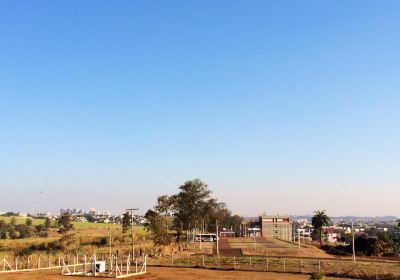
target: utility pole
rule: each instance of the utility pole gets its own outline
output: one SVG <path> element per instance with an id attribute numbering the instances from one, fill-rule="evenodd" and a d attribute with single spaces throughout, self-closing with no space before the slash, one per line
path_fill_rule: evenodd
<path id="1" fill-rule="evenodd" d="M 132 261 L 134 257 L 135 252 L 134 254 L 134 241 L 133 224 L 133 211 L 140 210 L 137 208 L 128 208 L 130 209 L 126 209 L 126 211 L 130 211 L 131 217 L 131 233 L 132 245 L 131 243 L 132 249 L 131 249 L 132 251 Z"/>
<path id="2" fill-rule="evenodd" d="M 295 225 L 293 221 L 292 226 L 292 237 L 291 237 L 293 242 L 295 242 Z"/>
<path id="3" fill-rule="evenodd" d="M 256 235 L 255 228 L 253 225 L 253 229 L 254 241 L 254 249 L 256 249 Z"/>
<path id="4" fill-rule="evenodd" d="M 300 241 L 301 243 L 300 238 L 300 230 L 298 230 L 298 248 L 302 248 L 301 247 Z"/>
<path id="5" fill-rule="evenodd" d="M 201 228 L 200 226 L 200 235 L 199 233 L 200 241 L 200 251 L 202 248 L 202 236 L 203 238 Z"/>
<path id="6" fill-rule="evenodd" d="M 109 243 L 110 241 L 109 248 L 109 255 L 111 261 L 112 249 L 112 240 L 111 231 L 111 227 L 109 227 Z"/>
<path id="7" fill-rule="evenodd" d="M 353 258 L 353 262 L 357 261 L 356 260 L 355 253 L 355 240 L 354 225 L 354 221 L 352 221 L 352 244 Z"/>
<path id="8" fill-rule="evenodd" d="M 216 239 L 217 237 L 216 242 L 217 242 L 216 245 L 218 259 L 219 257 L 219 240 L 218 225 L 218 220 L 216 220 L 216 236 L 217 234 Z"/>

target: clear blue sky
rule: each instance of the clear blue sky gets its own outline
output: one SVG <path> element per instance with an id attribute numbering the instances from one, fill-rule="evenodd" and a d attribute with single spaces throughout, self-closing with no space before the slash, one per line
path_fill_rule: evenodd
<path id="1" fill-rule="evenodd" d="M 188 179 L 199 178 L 207 182 L 216 196 L 237 214 L 254 215 L 262 212 L 295 214 L 310 213 L 316 209 L 327 209 L 329 214 L 400 215 L 399 199 L 400 191 L 400 1 L 8 1 L 2 0 L 0 7 L 0 210 L 30 210 L 34 204 L 37 211 L 93 207 L 120 212 L 127 207 L 139 207 L 143 212 L 154 205 L 157 195 L 176 192 L 179 185 Z"/>

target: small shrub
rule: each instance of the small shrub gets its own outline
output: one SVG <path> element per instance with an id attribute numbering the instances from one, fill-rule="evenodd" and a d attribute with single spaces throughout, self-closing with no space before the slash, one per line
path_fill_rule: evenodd
<path id="1" fill-rule="evenodd" d="M 97 243 L 99 246 L 103 246 L 108 244 L 108 240 L 107 237 L 101 237 L 99 241 Z"/>
<path id="2" fill-rule="evenodd" d="M 309 279 L 312 280 L 323 280 L 325 279 L 325 275 L 318 273 L 312 273 Z"/>
<path id="3" fill-rule="evenodd" d="M 44 237 L 42 238 L 47 237 L 48 237 L 48 232 L 46 231 L 40 231 L 38 234 L 39 237 Z"/>

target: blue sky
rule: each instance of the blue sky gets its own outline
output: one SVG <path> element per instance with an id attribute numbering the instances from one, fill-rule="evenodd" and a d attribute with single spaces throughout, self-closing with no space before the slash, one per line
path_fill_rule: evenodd
<path id="1" fill-rule="evenodd" d="M 34 204 L 37 211 L 65 208 L 100 208 L 120 212 L 127 207 L 139 207 L 143 212 L 154 205 L 157 196 L 166 193 L 173 194 L 185 180 L 199 178 L 208 183 L 214 194 L 237 214 L 254 215 L 264 212 L 297 214 L 310 213 L 316 209 L 327 209 L 331 215 L 399 215 L 400 117 L 400 3 L 396 1 L 79 1 L 0 1 L 0 188 L 2 196 L 0 210 L 30 210 Z"/>

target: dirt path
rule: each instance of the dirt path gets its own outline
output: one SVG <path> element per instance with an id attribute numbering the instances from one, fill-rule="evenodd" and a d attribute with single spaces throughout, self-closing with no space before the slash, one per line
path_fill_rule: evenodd
<path id="1" fill-rule="evenodd" d="M 220 249 L 219 252 L 221 256 L 230 257 L 234 257 L 232 256 L 238 257 L 242 256 L 242 254 L 241 249 Z"/>
<path id="2" fill-rule="evenodd" d="M 242 256 L 242 253 L 240 248 L 231 248 L 231 247 L 227 238 L 221 238 L 219 242 L 219 251 L 220 255 L 228 257 L 232 257 L 235 256 L 237 257 Z M 213 250 L 216 251 L 216 250 L 217 249 Z M 215 254 L 217 253 L 215 252 L 214 252 Z"/>

